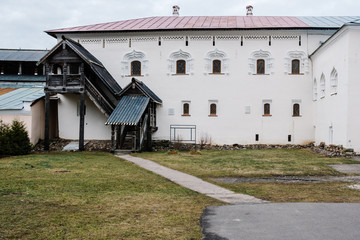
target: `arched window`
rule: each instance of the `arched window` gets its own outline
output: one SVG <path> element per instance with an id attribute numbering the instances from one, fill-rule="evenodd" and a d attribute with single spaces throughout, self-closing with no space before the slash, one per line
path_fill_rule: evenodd
<path id="1" fill-rule="evenodd" d="M 179 51 L 171 53 L 168 59 L 168 75 L 185 75 L 192 74 L 192 59 L 190 54 L 181 50 L 179 50 Z"/>
<path id="2" fill-rule="evenodd" d="M 267 51 L 259 50 L 251 53 L 249 59 L 249 72 L 247 72 L 251 75 L 256 74 L 264 74 L 268 75 L 273 74 L 274 66 L 274 60 L 275 59 L 271 58 L 271 53 Z"/>
<path id="3" fill-rule="evenodd" d="M 264 106 L 264 116 L 270 116 L 271 115 L 270 108 L 270 103 L 265 103 Z"/>
<path id="4" fill-rule="evenodd" d="M 190 116 L 190 110 L 189 112 L 190 108 L 190 104 L 188 103 L 183 103 L 183 116 Z"/>
<path id="5" fill-rule="evenodd" d="M 131 75 L 134 76 L 141 76 L 141 62 L 136 60 L 137 61 L 132 61 L 131 64 Z"/>
<path id="6" fill-rule="evenodd" d="M 185 74 L 186 72 L 186 64 L 185 60 L 177 60 L 176 63 L 176 74 Z"/>
<path id="7" fill-rule="evenodd" d="M 133 51 L 128 53 L 124 55 L 123 60 L 121 65 L 122 69 L 122 77 L 131 76 L 147 76 L 148 74 L 148 61 L 146 58 L 145 54 L 142 52 L 133 50 Z"/>
<path id="8" fill-rule="evenodd" d="M 300 116 L 300 104 L 296 103 L 294 104 L 293 105 L 293 116 Z"/>
<path id="9" fill-rule="evenodd" d="M 330 94 L 333 95 L 337 94 L 338 82 L 338 74 L 336 69 L 334 67 L 331 73 L 330 80 L 330 84 L 331 90 Z"/>
<path id="10" fill-rule="evenodd" d="M 213 60 L 212 65 L 213 65 L 213 69 L 212 73 L 215 74 L 220 74 L 221 72 L 221 61 L 219 60 Z"/>
<path id="11" fill-rule="evenodd" d="M 217 108 L 216 103 L 212 103 L 211 105 L 210 103 L 210 116 L 216 116 L 217 114 Z"/>
<path id="12" fill-rule="evenodd" d="M 257 62 L 257 74 L 265 74 L 265 60 L 263 59 L 258 59 Z"/>
<path id="13" fill-rule="evenodd" d="M 285 65 L 285 74 L 301 75 L 305 74 L 309 72 L 309 61 L 308 56 L 305 52 L 301 51 L 289 51 L 286 56 L 285 58 L 285 62 L 284 67 Z"/>
<path id="14" fill-rule="evenodd" d="M 291 61 L 291 74 L 300 74 L 300 60 L 296 59 L 295 59 Z"/>
<path id="15" fill-rule="evenodd" d="M 215 50 L 207 52 L 205 58 L 205 67 L 204 65 L 205 74 L 228 74 L 228 58 L 226 53 L 220 50 L 216 49 Z"/>
<path id="16" fill-rule="evenodd" d="M 325 96 L 325 78 L 324 74 L 322 74 L 320 80 L 320 98 L 324 98 Z"/>

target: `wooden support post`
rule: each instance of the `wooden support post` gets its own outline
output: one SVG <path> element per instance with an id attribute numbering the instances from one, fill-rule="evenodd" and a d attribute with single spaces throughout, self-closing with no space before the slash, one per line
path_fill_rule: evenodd
<path id="1" fill-rule="evenodd" d="M 152 151 L 152 135 L 150 123 L 151 121 L 151 111 L 149 107 L 148 110 L 147 127 L 146 131 L 147 137 L 147 147 L 146 145 L 147 151 Z"/>
<path id="2" fill-rule="evenodd" d="M 135 128 L 136 129 L 135 144 L 135 151 L 137 152 L 141 151 L 140 146 L 140 135 L 141 127 L 141 123 L 138 123 Z"/>
<path id="3" fill-rule="evenodd" d="M 113 125 L 111 125 L 111 151 L 112 153 L 115 152 L 115 126 Z"/>
<path id="4" fill-rule="evenodd" d="M 121 130 L 121 125 L 117 125 L 116 128 L 116 149 L 119 149 L 120 147 Z"/>
<path id="5" fill-rule="evenodd" d="M 49 92 L 45 92 L 45 128 L 44 145 L 44 149 L 45 151 L 49 151 L 49 147 L 50 123 L 50 94 Z"/>
<path id="6" fill-rule="evenodd" d="M 85 108 L 85 92 L 81 92 L 80 95 L 80 124 L 79 141 L 79 151 L 83 151 L 84 149 L 84 132 Z"/>

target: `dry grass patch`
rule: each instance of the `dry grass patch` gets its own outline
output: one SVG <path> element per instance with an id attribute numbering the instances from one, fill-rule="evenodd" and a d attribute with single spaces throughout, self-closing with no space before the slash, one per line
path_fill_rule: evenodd
<path id="1" fill-rule="evenodd" d="M 219 177 L 243 177 L 248 178 L 267 177 L 290 176 L 342 176 L 347 174 L 340 173 L 327 165 L 332 164 L 348 164 L 359 163 L 346 158 L 330 158 L 315 153 L 307 149 L 264 149 L 260 150 L 217 151 L 202 151 L 200 155 L 193 156 L 188 153 L 182 152 L 176 155 L 169 155 L 166 153 L 147 153 L 135 154 L 138 156 L 155 161 L 165 166 L 194 175 L 218 185 L 236 192 L 251 195 L 264 200 L 275 202 L 360 202 L 360 191 L 347 188 L 351 183 L 330 182 L 314 183 L 277 183 L 273 182 L 259 183 L 222 183 L 213 180 Z"/>
<path id="2" fill-rule="evenodd" d="M 347 158 L 330 158 L 319 155 L 307 149 L 263 149 L 261 150 L 245 150 L 223 151 L 202 151 L 200 155 L 194 155 L 184 152 L 174 155 L 169 155 L 164 152 L 135 154 L 136 156 L 155 161 L 165 166 L 185 172 L 202 178 L 221 177 L 260 177 L 283 176 L 291 175 L 292 176 L 333 176 L 344 175 L 328 166 L 330 164 L 355 163 Z"/>
<path id="3" fill-rule="evenodd" d="M 0 239 L 198 239 L 202 237 L 199 221 L 203 209 L 207 206 L 221 203 L 181 187 L 125 161 L 106 153 L 52 153 L 0 159 Z"/>

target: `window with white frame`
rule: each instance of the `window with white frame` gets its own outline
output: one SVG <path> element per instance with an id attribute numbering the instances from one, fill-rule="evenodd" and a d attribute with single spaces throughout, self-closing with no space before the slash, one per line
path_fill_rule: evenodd
<path id="1" fill-rule="evenodd" d="M 338 88 L 338 74 L 336 69 L 334 67 L 333 69 L 330 76 L 330 94 L 333 95 L 337 94 Z"/>
<path id="2" fill-rule="evenodd" d="M 249 74 L 264 74 L 268 75 L 273 73 L 273 58 L 271 58 L 271 54 L 267 51 L 259 50 L 260 51 L 255 51 L 250 54 L 249 63 Z"/>
<path id="3" fill-rule="evenodd" d="M 309 72 L 308 59 L 307 55 L 305 52 L 301 51 L 289 51 L 286 56 L 285 59 L 285 74 L 296 75 L 302 75 Z"/>
<path id="4" fill-rule="evenodd" d="M 320 98 L 324 98 L 325 96 L 325 90 L 326 84 L 325 86 L 326 80 L 325 81 L 325 76 L 322 72 L 322 74 L 320 78 Z"/>
<path id="5" fill-rule="evenodd" d="M 133 50 L 133 51 L 124 55 L 122 63 L 122 76 L 142 76 L 147 75 L 147 68 L 148 60 L 146 60 L 146 55 L 142 52 L 137 51 Z"/>
<path id="6" fill-rule="evenodd" d="M 190 116 L 190 107 L 191 101 L 182 101 L 182 116 Z"/>
<path id="7" fill-rule="evenodd" d="M 266 99 L 268 100 L 263 100 L 262 104 L 263 108 L 263 116 L 272 116 L 271 114 L 272 100 L 270 100 Z"/>
<path id="8" fill-rule="evenodd" d="M 301 115 L 301 100 L 295 99 L 297 100 L 292 100 L 292 116 L 295 117 L 300 117 Z"/>
<path id="9" fill-rule="evenodd" d="M 317 81 L 315 77 L 313 84 L 313 100 L 316 101 L 318 96 L 318 92 Z"/>
<path id="10" fill-rule="evenodd" d="M 217 49 L 213 50 L 215 51 L 210 51 L 206 54 L 205 59 L 205 74 L 228 74 L 228 65 L 227 60 L 228 62 L 227 54 L 224 52 Z"/>
<path id="11" fill-rule="evenodd" d="M 172 74 L 173 75 L 177 75 L 192 74 L 192 58 L 190 54 L 186 52 L 185 52 L 180 49 L 179 51 L 171 53 L 168 59 L 168 75 Z"/>
<path id="12" fill-rule="evenodd" d="M 209 100 L 208 104 L 209 110 L 209 117 L 217 117 L 218 115 L 218 101 L 216 100 Z"/>

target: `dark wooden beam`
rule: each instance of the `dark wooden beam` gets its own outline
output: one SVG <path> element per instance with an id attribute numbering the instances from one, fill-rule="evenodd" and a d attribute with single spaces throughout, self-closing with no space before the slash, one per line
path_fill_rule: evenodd
<path id="1" fill-rule="evenodd" d="M 113 125 L 111 125 L 111 151 L 112 153 L 115 152 L 115 126 Z"/>
<path id="2" fill-rule="evenodd" d="M 79 151 L 83 151 L 84 149 L 84 132 L 85 108 L 85 92 L 82 92 L 80 95 L 80 124 L 79 141 Z"/>
<path id="3" fill-rule="evenodd" d="M 116 149 L 119 149 L 120 147 L 121 131 L 122 126 L 121 125 L 117 125 L 116 128 Z"/>

